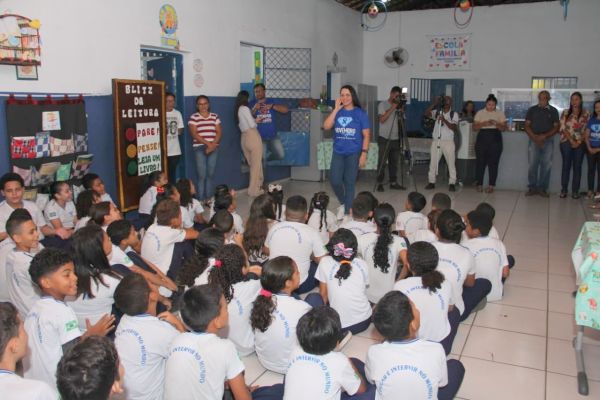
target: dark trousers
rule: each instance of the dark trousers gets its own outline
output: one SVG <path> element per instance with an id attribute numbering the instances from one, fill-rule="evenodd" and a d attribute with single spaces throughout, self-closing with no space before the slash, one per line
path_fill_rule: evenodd
<path id="1" fill-rule="evenodd" d="M 378 139 L 378 171 L 380 171 L 377 177 L 377 183 L 383 183 L 385 175 L 385 168 L 381 166 L 387 161 L 387 163 L 389 174 L 389 179 L 390 183 L 395 183 L 397 180 L 397 170 L 400 148 L 400 143 L 398 139 L 392 140 L 388 140 L 380 136 Z M 387 145 L 389 147 L 387 159 L 384 159 L 384 153 Z"/>
<path id="2" fill-rule="evenodd" d="M 572 193 L 578 193 L 580 189 L 580 183 L 581 179 L 583 158 L 585 153 L 584 148 L 585 145 L 581 145 L 576 148 L 572 148 L 569 140 L 559 144 L 562 157 L 562 164 L 561 187 L 562 192 L 568 192 L 568 185 L 570 177 L 571 169 L 573 170 Z"/>
<path id="3" fill-rule="evenodd" d="M 465 307 L 464 311 L 460 318 L 460 322 L 461 321 L 465 320 L 476 306 L 490 293 L 492 286 L 490 281 L 484 278 L 476 279 L 475 284 L 471 287 L 463 287 L 463 295 L 462 295 Z"/>
<path id="4" fill-rule="evenodd" d="M 600 153 L 593 154 L 587 153 L 588 169 L 588 191 L 594 192 L 595 191 L 600 191 Z M 597 183 L 596 190 L 594 190 L 594 181 L 597 174 Z"/>
<path id="5" fill-rule="evenodd" d="M 177 173 L 177 168 L 181 157 L 182 156 L 179 155 L 175 156 L 169 156 L 167 157 L 168 165 L 168 178 L 170 183 L 174 184 L 176 183 Z"/>
<path id="6" fill-rule="evenodd" d="M 293 293 L 300 295 L 309 292 L 317 286 L 317 282 L 315 278 L 315 274 L 318 266 L 318 264 L 313 261 L 311 261 L 309 269 L 308 277 Z"/>
<path id="7" fill-rule="evenodd" d="M 477 185 L 482 186 L 486 167 L 488 168 L 489 180 L 489 186 L 495 186 L 498 173 L 498 166 L 503 148 L 502 135 L 498 129 L 481 129 L 477 136 L 475 145 L 476 161 L 476 175 Z"/>
<path id="8" fill-rule="evenodd" d="M 463 365 L 459 360 L 452 359 L 447 361 L 448 379 L 448 383 L 446 386 L 438 388 L 438 400 L 449 400 L 454 399 L 462 383 L 465 373 L 465 369 Z"/>
<path id="9" fill-rule="evenodd" d="M 177 243 L 174 246 L 173 253 L 170 265 L 166 275 L 175 282 L 177 276 L 185 261 L 189 259 L 193 256 L 194 252 L 193 246 L 189 241 L 185 240 L 185 241 Z"/>
<path id="10" fill-rule="evenodd" d="M 450 333 L 440 343 L 444 348 L 446 355 L 450 354 L 451 350 L 458 328 L 460 321 L 460 313 L 458 309 L 454 306 L 453 310 L 448 313 L 448 317 L 450 325 Z"/>
<path id="11" fill-rule="evenodd" d="M 316 308 L 324 305 L 324 302 L 322 296 L 318 293 L 309 293 L 304 300 L 307 303 L 313 308 Z"/>
<path id="12" fill-rule="evenodd" d="M 48 247 L 59 248 L 65 250 L 71 249 L 70 248 L 72 243 L 72 239 L 71 238 L 67 239 L 62 239 L 61 237 L 57 236 L 47 236 L 42 240 L 40 242 L 44 247 Z"/>

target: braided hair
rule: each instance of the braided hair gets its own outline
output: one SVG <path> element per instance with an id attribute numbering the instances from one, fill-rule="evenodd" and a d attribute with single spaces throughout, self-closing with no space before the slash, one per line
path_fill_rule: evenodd
<path id="1" fill-rule="evenodd" d="M 284 195 L 283 192 L 283 188 L 278 184 L 270 184 L 268 188 L 268 195 L 272 198 L 275 208 L 276 216 L 277 220 L 281 220 L 283 207 L 283 199 Z"/>
<path id="2" fill-rule="evenodd" d="M 333 259 L 340 264 L 335 276 L 338 280 L 340 286 L 343 280 L 347 279 L 350 276 L 352 268 L 352 262 L 356 256 L 358 245 L 356 237 L 353 232 L 347 229 L 341 228 L 335 232 L 326 246 L 326 248 Z"/>
<path id="3" fill-rule="evenodd" d="M 246 260 L 244 252 L 242 248 L 235 244 L 229 244 L 222 247 L 216 254 L 215 266 L 210 272 L 208 278 L 208 284 L 220 286 L 227 303 L 231 302 L 234 296 L 234 290 L 233 285 L 246 279 L 242 269 L 246 266 Z"/>
<path id="4" fill-rule="evenodd" d="M 309 221 L 315 209 L 321 211 L 319 227 L 319 231 L 322 231 L 324 224 L 326 231 L 328 230 L 327 217 L 327 209 L 329 202 L 329 195 L 325 192 L 322 191 L 315 193 L 311 201 L 308 214 L 308 219 Z"/>
<path id="5" fill-rule="evenodd" d="M 393 241 L 391 230 L 394 223 L 396 214 L 393 206 L 387 203 L 382 203 L 375 209 L 374 218 L 376 224 L 379 230 L 379 234 L 374 249 L 373 259 L 375 268 L 379 268 L 384 273 L 388 273 L 390 267 L 389 256 L 389 247 Z"/>

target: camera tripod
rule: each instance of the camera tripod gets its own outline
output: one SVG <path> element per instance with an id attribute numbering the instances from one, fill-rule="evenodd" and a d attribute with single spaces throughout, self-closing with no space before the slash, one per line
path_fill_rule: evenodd
<path id="1" fill-rule="evenodd" d="M 408 175 L 412 175 L 412 154 L 410 149 L 410 145 L 405 128 L 405 117 L 403 108 L 404 104 L 396 104 L 396 109 L 394 112 L 394 117 L 386 138 L 386 145 L 381 160 L 379 160 L 379 166 L 377 170 L 377 177 L 379 177 L 384 170 L 390 150 L 390 146 L 392 142 L 390 138 L 395 125 L 397 125 L 398 131 L 399 150 L 400 178 L 400 185 L 399 190 L 407 190 L 404 185 L 405 165 L 406 161 L 409 160 L 408 169 Z M 374 192 L 379 184 L 376 179 L 376 181 L 373 190 Z M 416 182 L 413 181 L 416 192 Z"/>

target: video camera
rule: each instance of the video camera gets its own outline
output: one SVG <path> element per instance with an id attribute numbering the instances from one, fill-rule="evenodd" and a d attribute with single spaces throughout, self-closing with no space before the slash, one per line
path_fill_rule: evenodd
<path id="1" fill-rule="evenodd" d="M 407 102 L 407 98 L 408 88 L 404 87 L 403 89 L 402 87 L 402 92 L 392 99 L 392 104 L 396 104 L 398 109 L 402 108 Z"/>

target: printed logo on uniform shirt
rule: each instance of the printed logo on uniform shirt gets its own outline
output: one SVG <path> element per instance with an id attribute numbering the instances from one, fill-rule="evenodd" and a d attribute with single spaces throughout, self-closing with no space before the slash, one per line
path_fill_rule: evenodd
<path id="1" fill-rule="evenodd" d="M 446 304 L 441 294 L 440 293 L 440 289 L 437 289 L 434 293 L 438 299 L 442 310 L 446 310 L 447 308 Z M 428 292 L 430 294 L 429 289 L 421 285 L 406 289 L 406 295 L 407 295 L 416 290 L 423 290 Z"/>
<path id="2" fill-rule="evenodd" d="M 297 237 L 298 244 L 302 244 L 302 239 L 301 232 L 296 228 L 292 226 L 288 225 L 283 225 L 285 226 L 276 226 L 271 235 L 271 238 L 273 238 L 277 232 L 285 229 L 286 230 L 291 230 L 295 232 Z"/>
<path id="3" fill-rule="evenodd" d="M 289 323 L 286 318 L 280 311 L 276 309 L 274 312 L 276 318 L 280 319 L 282 322 L 284 326 L 284 337 L 287 339 L 291 338 L 290 337 L 290 330 Z"/>
<path id="4" fill-rule="evenodd" d="M 345 128 L 348 125 L 353 121 L 353 118 L 348 116 L 344 117 L 339 117 L 338 120 L 337 120 L 340 125 Z"/>
<path id="5" fill-rule="evenodd" d="M 78 324 L 77 320 L 71 320 L 65 324 L 65 331 L 68 332 L 69 332 L 75 329 L 78 329 Z"/>
<path id="6" fill-rule="evenodd" d="M 440 257 L 439 260 L 439 262 L 443 262 L 450 265 L 456 271 L 457 275 L 457 282 L 461 282 L 462 280 L 462 272 L 457 263 L 449 259 Z"/>
<path id="7" fill-rule="evenodd" d="M 294 363 L 304 361 L 316 364 L 323 373 L 324 381 L 323 394 L 330 394 L 332 387 L 332 380 L 331 373 L 326 363 L 322 360 L 319 357 L 307 354 L 304 354 L 297 356 L 292 360 L 290 361 L 288 370 Z"/>
<path id="8" fill-rule="evenodd" d="M 140 349 L 141 356 L 140 360 L 140 364 L 141 366 L 145 366 L 147 361 L 147 352 L 144 341 L 140 334 L 136 331 L 132 329 L 124 329 L 118 332 L 117 331 L 117 336 L 120 336 L 126 334 L 132 335 L 138 344 Z"/>
<path id="9" fill-rule="evenodd" d="M 590 129 L 592 132 L 593 133 L 600 133 L 600 124 L 592 124 L 591 126 L 590 124 Z"/>
<path id="10" fill-rule="evenodd" d="M 486 253 L 491 252 L 495 254 L 498 258 L 498 262 L 500 265 L 501 261 L 501 256 L 499 252 L 496 249 L 492 248 L 481 248 L 472 255 L 476 258 L 483 253 L 486 252 Z"/>
<path id="11" fill-rule="evenodd" d="M 376 386 L 377 390 L 382 397 L 383 395 L 383 390 L 385 382 L 390 379 L 394 375 L 400 373 L 405 375 L 408 373 L 413 374 L 419 377 L 425 383 L 427 391 L 427 399 L 433 399 L 433 385 L 430 379 L 426 373 L 417 367 L 412 365 L 403 364 L 401 365 L 396 365 L 386 371 L 380 381 Z"/>
<path id="12" fill-rule="evenodd" d="M 54 219 L 57 218 L 57 213 L 55 212 L 50 212 L 49 211 L 48 216 L 50 219 Z"/>
<path id="13" fill-rule="evenodd" d="M 195 349 L 184 346 L 179 346 L 172 349 L 169 356 L 173 355 L 175 353 L 186 353 L 192 356 L 198 364 L 199 370 L 198 383 L 203 384 L 206 382 L 206 367 L 205 362 L 202 357 Z"/>

